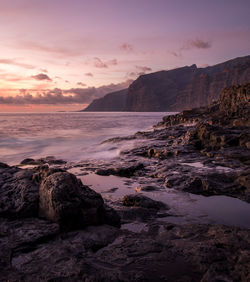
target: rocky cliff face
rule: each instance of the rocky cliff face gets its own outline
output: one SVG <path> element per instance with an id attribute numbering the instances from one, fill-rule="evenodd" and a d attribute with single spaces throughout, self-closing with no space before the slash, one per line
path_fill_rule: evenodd
<path id="1" fill-rule="evenodd" d="M 115 92 L 111 93 L 110 93 L 101 98 L 93 100 L 93 102 L 83 111 L 90 111 L 88 112 L 95 111 L 122 111 L 124 107 L 126 101 L 127 89 L 126 89 Z"/>
<path id="2" fill-rule="evenodd" d="M 222 89 L 233 84 L 244 84 L 250 81 L 250 56 L 235 59 L 213 66 L 205 68 L 197 68 L 195 64 L 189 67 L 184 67 L 168 71 L 163 71 L 141 76 L 129 86 L 126 103 L 124 110 L 129 111 L 179 111 L 192 108 L 204 106 L 209 104 L 215 100 L 217 100 Z"/>

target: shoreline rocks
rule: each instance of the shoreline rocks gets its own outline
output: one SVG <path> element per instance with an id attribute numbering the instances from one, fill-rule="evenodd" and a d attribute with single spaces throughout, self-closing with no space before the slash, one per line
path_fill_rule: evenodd
<path id="1" fill-rule="evenodd" d="M 119 219 L 114 210 L 105 206 L 101 195 L 92 190 L 88 187 L 83 185 L 82 182 L 73 175 L 61 169 L 51 168 L 47 166 L 38 167 L 33 169 L 23 169 L 1 165 L 0 170 L 0 216 L 8 219 L 13 218 L 41 217 L 59 224 L 61 228 L 69 230 L 79 228 L 83 228 L 89 225 L 98 225 L 107 223 L 119 227 L 120 225 Z"/>
<path id="2" fill-rule="evenodd" d="M 161 193 L 161 189 L 175 189 L 208 196 L 213 195 L 230 195 L 250 203 L 249 170 L 249 104 L 250 84 L 243 86 L 234 86 L 227 89 L 221 94 L 220 102 L 206 108 L 190 110 L 174 116 L 163 118 L 163 122 L 153 132 L 137 133 L 133 138 L 137 140 L 135 148 L 122 153 L 119 159 L 100 164 L 87 164 L 86 169 L 103 176 L 113 175 L 130 178 L 131 182 L 139 180 L 140 193 L 125 195 L 122 201 L 112 202 L 112 198 L 103 199 L 101 195 L 92 190 L 73 175 L 61 168 L 68 165 L 53 160 L 50 164 L 55 167 L 44 165 L 48 161 L 25 160 L 23 164 L 43 165 L 30 169 L 21 169 L 0 163 L 0 281 L 84 281 L 88 282 L 105 281 L 183 281 L 188 282 L 209 281 L 250 281 L 250 236 L 249 229 L 215 224 L 174 224 L 164 222 L 164 218 L 172 215 L 167 205 L 144 196 L 143 193 Z M 137 231 L 119 227 L 121 226 L 138 225 Z"/>

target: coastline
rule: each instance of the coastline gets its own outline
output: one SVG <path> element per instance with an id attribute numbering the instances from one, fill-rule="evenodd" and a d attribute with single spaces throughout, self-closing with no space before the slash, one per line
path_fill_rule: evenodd
<path id="1" fill-rule="evenodd" d="M 19 182 L 25 187 L 29 186 L 36 177 L 36 187 L 48 182 L 49 177 L 63 175 L 68 178 L 71 172 L 81 179 L 84 185 L 93 185 L 95 191 L 102 194 L 105 203 L 110 209 L 104 207 L 105 213 L 113 211 L 120 217 L 121 229 L 118 222 L 110 224 L 115 215 L 102 218 L 95 227 L 86 225 L 84 229 L 75 227 L 66 231 L 61 229 L 61 222 L 54 218 L 51 223 L 46 217 L 20 214 L 21 207 L 11 205 L 13 218 L 5 217 L 7 210 L 0 212 L 1 249 L 3 258 L 1 262 L 3 280 L 25 280 L 30 279 L 49 280 L 53 279 L 77 281 L 164 281 L 214 281 L 218 280 L 248 281 L 249 277 L 249 245 L 250 239 L 248 222 L 236 227 L 234 222 L 224 224 L 206 215 L 194 213 L 191 217 L 184 212 L 190 212 L 189 207 L 197 205 L 198 197 L 188 197 L 189 193 L 209 197 L 223 197 L 220 202 L 215 202 L 213 209 L 227 200 L 227 196 L 244 201 L 248 207 L 250 200 L 249 175 L 249 104 L 250 84 L 243 87 L 236 86 L 226 89 L 221 95 L 219 103 L 205 108 L 186 111 L 176 115 L 167 117 L 150 132 L 139 132 L 130 137 L 137 143 L 135 148 L 121 152 L 119 157 L 111 160 L 73 163 L 67 163 L 52 158 L 40 160 L 25 160 L 22 165 L 33 165 L 38 168 L 23 169 L 1 165 L 2 180 L 9 184 L 6 189 Z M 183 202 L 183 214 L 177 209 L 179 195 L 191 201 L 187 205 Z M 125 137 L 106 141 L 113 143 L 127 141 Z M 5 200 L 13 201 L 13 196 L 6 193 Z M 173 201 L 176 196 L 176 207 L 167 201 Z M 163 193 L 170 195 L 164 203 Z M 25 197 L 22 204 L 28 204 Z M 106 187 L 104 178 L 108 178 Z"/>

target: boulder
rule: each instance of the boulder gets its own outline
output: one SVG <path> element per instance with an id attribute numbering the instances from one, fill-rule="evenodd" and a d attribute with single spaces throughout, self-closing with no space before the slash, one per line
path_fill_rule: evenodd
<path id="1" fill-rule="evenodd" d="M 69 230 L 72 229 L 83 228 L 89 225 L 97 225 L 107 223 L 112 225 L 119 226 L 119 219 L 115 212 L 110 208 L 105 207 L 104 202 L 101 195 L 92 190 L 88 187 L 83 185 L 74 175 L 67 172 L 56 172 L 49 175 L 42 181 L 39 192 L 40 197 L 39 208 L 39 215 L 54 222 L 58 222 L 61 228 Z"/>
<path id="2" fill-rule="evenodd" d="M 120 219 L 116 212 L 111 208 L 105 205 L 101 195 L 97 193 L 88 187 L 83 185 L 80 180 L 73 175 L 61 169 L 55 168 L 50 169 L 47 165 L 33 169 L 22 169 L 1 164 L 0 167 L 0 216 L 11 219 L 30 217 L 41 217 L 53 222 L 58 223 L 62 229 L 69 229 L 83 228 L 89 225 L 94 225 L 107 224 L 120 227 Z"/>

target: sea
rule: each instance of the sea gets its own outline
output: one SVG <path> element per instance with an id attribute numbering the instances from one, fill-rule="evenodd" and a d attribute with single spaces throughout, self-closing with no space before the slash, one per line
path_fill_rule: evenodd
<path id="1" fill-rule="evenodd" d="M 127 112 L 60 112 L 56 113 L 0 113 L 0 161 L 12 165 L 19 164 L 24 158 L 39 158 L 48 156 L 52 156 L 69 161 L 79 161 L 87 159 L 111 158 L 120 154 L 121 147 L 113 147 L 109 144 L 102 144 L 102 142 L 110 138 L 132 135 L 138 131 L 143 131 L 152 130 L 153 125 L 162 120 L 162 117 L 172 113 L 154 112 L 145 112 L 141 113 Z"/>

